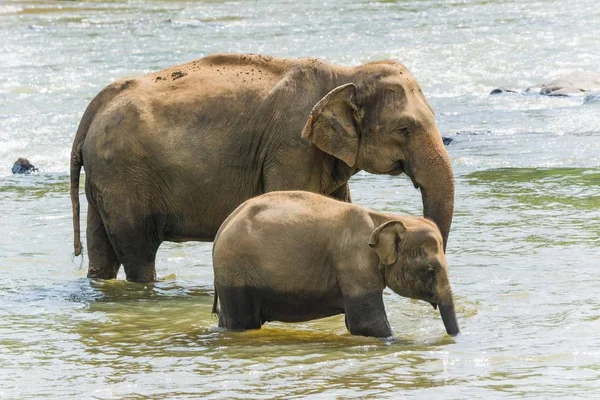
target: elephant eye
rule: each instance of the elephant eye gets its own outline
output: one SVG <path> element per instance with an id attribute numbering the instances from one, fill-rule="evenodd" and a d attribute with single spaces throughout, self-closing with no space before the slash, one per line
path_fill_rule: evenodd
<path id="1" fill-rule="evenodd" d="M 433 267 L 429 266 L 427 270 L 427 273 L 430 278 L 433 279 L 435 278 L 435 269 Z"/>
<path id="2" fill-rule="evenodd" d="M 417 271 L 419 277 L 422 282 L 426 284 L 430 284 L 435 281 L 435 270 L 431 265 L 427 264 L 420 266 L 418 273 Z"/>
<path id="3" fill-rule="evenodd" d="M 404 128 L 399 128 L 398 131 L 404 136 L 408 136 L 409 134 L 409 129 L 406 127 L 402 127 Z"/>

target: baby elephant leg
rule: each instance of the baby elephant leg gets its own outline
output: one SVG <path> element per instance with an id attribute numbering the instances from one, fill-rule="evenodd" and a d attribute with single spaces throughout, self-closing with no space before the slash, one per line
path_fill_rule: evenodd
<path id="1" fill-rule="evenodd" d="M 237 330 L 260 329 L 262 325 L 262 321 L 260 313 L 260 303 L 255 289 L 246 287 L 218 287 L 220 308 L 219 313 L 219 326 L 229 330 Z"/>
<path id="2" fill-rule="evenodd" d="M 393 334 L 389 324 L 385 310 L 381 293 L 370 293 L 362 295 L 345 298 L 345 319 L 346 325 L 351 334 L 381 338 L 387 338 L 392 336 Z"/>

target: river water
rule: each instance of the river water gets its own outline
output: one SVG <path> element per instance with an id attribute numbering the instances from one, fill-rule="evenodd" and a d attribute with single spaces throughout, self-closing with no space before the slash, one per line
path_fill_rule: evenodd
<path id="1" fill-rule="evenodd" d="M 559 97 L 513 94 L 490 96 L 489 91 L 501 85 L 520 89 L 573 73 L 600 70 L 600 10 L 596 0 L 490 1 L 449 0 L 300 2 L 296 1 L 4 1 L 0 3 L 0 346 L 0 398 L 294 398 L 447 398 L 600 397 L 600 105 L 583 103 L 583 96 Z M 315 56 L 347 66 L 389 57 L 403 61 L 416 76 L 433 107 L 442 133 L 456 140 L 447 147 L 456 172 L 456 213 L 447 251 L 462 335 L 447 337 L 438 314 L 429 305 L 385 293 L 387 311 L 397 339 L 394 343 L 348 335 L 341 316 L 302 324 L 269 323 L 262 331 L 239 333 L 219 332 L 210 313 L 212 302 L 211 244 L 164 244 L 158 253 L 157 271 L 162 280 L 154 284 L 132 284 L 122 280 L 99 282 L 86 280 L 86 261 L 72 257 L 71 207 L 68 192 L 68 165 L 71 143 L 85 106 L 102 87 L 117 79 L 149 72 L 217 52 L 247 52 L 294 57 Z M 352 181 L 353 201 L 376 209 L 400 213 L 421 214 L 420 196 L 405 178 L 359 174 Z M 31 176 L 11 176 L 10 167 L 19 156 L 28 157 L 41 171 Z"/>

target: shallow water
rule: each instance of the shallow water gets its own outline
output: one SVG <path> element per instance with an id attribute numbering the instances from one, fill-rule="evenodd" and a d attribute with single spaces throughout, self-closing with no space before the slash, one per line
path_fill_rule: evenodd
<path id="1" fill-rule="evenodd" d="M 470 1 L 290 2 L 164 1 L 5 1 L 0 4 L 0 246 L 0 398 L 138 398 L 405 397 L 409 398 L 592 397 L 600 396 L 600 273 L 600 109 L 598 104 L 583 104 L 583 96 L 567 98 L 514 95 L 488 96 L 490 90 L 501 85 L 520 89 L 579 71 L 600 71 L 600 14 L 596 0 L 549 1 Z M 457 179 L 456 214 L 447 251 L 462 334 L 454 339 L 445 335 L 440 317 L 428 304 L 404 299 L 386 291 L 385 301 L 396 342 L 349 336 L 340 316 L 303 324 L 270 323 L 262 331 L 242 333 L 219 332 L 212 314 L 212 278 L 210 244 L 163 244 L 157 261 L 160 283 L 141 285 L 119 281 L 89 282 L 80 258 L 72 259 L 71 208 L 68 193 L 69 150 L 79 121 L 88 102 L 103 86 L 121 77 L 132 76 L 221 51 L 262 53 L 290 57 L 315 56 L 348 66 L 381 58 L 398 58 L 412 70 L 437 113 L 440 130 L 456 140 L 448 146 Z M 352 181 L 353 201 L 381 210 L 420 215 L 420 196 L 407 179 L 359 173 Z M 42 170 L 33 176 L 11 176 L 10 167 L 19 156 L 26 156 Z"/>

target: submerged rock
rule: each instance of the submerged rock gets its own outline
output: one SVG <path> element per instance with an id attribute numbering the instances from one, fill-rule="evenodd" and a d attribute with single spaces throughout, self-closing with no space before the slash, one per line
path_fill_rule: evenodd
<path id="1" fill-rule="evenodd" d="M 600 73 L 587 72 L 577 73 L 556 79 L 550 82 L 529 87 L 523 92 L 526 94 L 533 94 L 549 96 L 571 96 L 584 94 L 588 92 L 593 92 L 600 91 Z M 517 93 L 517 91 L 503 87 L 491 90 L 490 95 L 510 93 Z"/>
<path id="2" fill-rule="evenodd" d="M 29 160 L 25 158 L 19 158 L 13 165 L 12 169 L 12 173 L 15 174 L 28 174 L 35 171 L 38 171 L 38 168 L 31 164 Z"/>
<path id="3" fill-rule="evenodd" d="M 469 130 L 466 130 L 462 131 L 458 131 L 454 134 L 461 136 L 471 136 L 486 135 L 490 135 L 492 132 L 489 130 L 483 130 L 475 131 Z"/>
<path id="4" fill-rule="evenodd" d="M 586 104 L 600 104 L 600 92 L 596 92 L 588 95 L 585 97 L 583 103 Z"/>
<path id="5" fill-rule="evenodd" d="M 572 74 L 568 76 L 556 79 L 548 83 L 537 86 L 531 87 L 526 90 L 527 93 L 537 93 L 550 96 L 567 96 L 581 94 L 586 92 L 600 90 L 600 73 L 584 72 L 586 73 L 580 73 Z"/>
<path id="6" fill-rule="evenodd" d="M 490 95 L 494 95 L 508 93 L 517 93 L 517 91 L 511 89 L 503 88 L 496 88 L 490 92 Z"/>
<path id="7" fill-rule="evenodd" d="M 473 131 L 468 130 L 464 131 L 457 131 L 450 134 L 452 136 L 442 136 L 443 143 L 447 146 L 456 141 L 461 141 L 461 137 L 468 136 L 488 135 L 492 133 L 491 131 L 487 130 Z"/>

